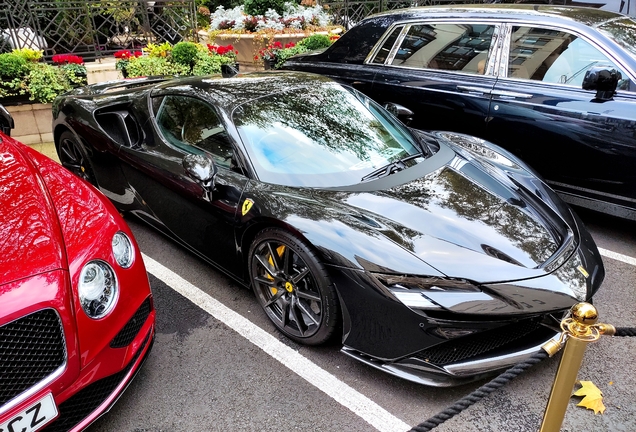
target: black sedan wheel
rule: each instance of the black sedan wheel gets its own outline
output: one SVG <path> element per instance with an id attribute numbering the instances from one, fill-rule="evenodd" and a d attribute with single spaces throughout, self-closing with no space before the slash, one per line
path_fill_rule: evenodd
<path id="1" fill-rule="evenodd" d="M 250 274 L 254 291 L 259 302 L 268 316 L 281 332 L 291 339 L 304 344 L 315 345 L 325 342 L 331 337 L 337 325 L 339 308 L 337 295 L 325 269 L 311 249 L 302 241 L 288 232 L 278 229 L 266 229 L 257 236 L 250 249 Z"/>
<path id="2" fill-rule="evenodd" d="M 57 147 L 57 151 L 61 164 L 70 171 L 79 177 L 95 185 L 97 185 L 93 171 L 87 156 L 81 146 L 76 140 L 75 136 L 71 132 L 67 131 L 61 134 Z"/>

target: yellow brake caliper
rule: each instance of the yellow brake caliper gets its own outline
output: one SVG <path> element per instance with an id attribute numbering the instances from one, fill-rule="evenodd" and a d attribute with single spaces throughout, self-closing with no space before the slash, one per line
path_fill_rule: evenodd
<path id="1" fill-rule="evenodd" d="M 285 250 L 285 246 L 281 245 L 276 250 L 276 252 L 280 258 L 283 256 Z M 271 266 L 274 267 L 273 257 L 271 255 L 268 257 L 268 261 Z M 276 295 L 278 289 L 274 287 L 270 287 L 271 291 L 273 295 Z M 273 277 L 268 274 L 264 276 L 268 279 L 273 281 Z M 286 284 L 286 289 L 290 292 L 292 291 L 291 290 L 287 288 Z M 287 283 L 290 285 L 292 284 Z"/>

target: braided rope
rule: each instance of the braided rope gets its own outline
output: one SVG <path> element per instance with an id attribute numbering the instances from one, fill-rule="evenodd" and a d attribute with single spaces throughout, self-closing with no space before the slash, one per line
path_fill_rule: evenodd
<path id="1" fill-rule="evenodd" d="M 636 336 L 636 328 L 622 327 L 617 327 L 616 330 L 615 336 Z"/>
<path id="2" fill-rule="evenodd" d="M 409 432 L 427 432 L 438 426 L 461 412 L 482 399 L 489 394 L 502 387 L 527 369 L 547 358 L 548 354 L 545 351 L 541 350 L 525 361 L 519 363 L 514 366 L 492 380 L 461 399 L 451 406 L 427 420 L 412 428 Z"/>

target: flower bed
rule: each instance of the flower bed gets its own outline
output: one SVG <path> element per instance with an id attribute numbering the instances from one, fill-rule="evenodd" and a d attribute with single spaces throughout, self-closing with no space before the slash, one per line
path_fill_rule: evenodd
<path id="1" fill-rule="evenodd" d="M 242 65 L 257 68 L 262 68 L 264 59 L 262 52 L 272 46 L 279 43 L 281 48 L 297 43 L 308 36 L 317 33 L 327 35 L 331 33 L 341 33 L 342 27 L 330 26 L 329 16 L 321 6 L 302 6 L 291 3 L 280 3 L 279 11 L 273 8 L 259 11 L 253 4 L 248 8 L 250 2 L 246 2 L 246 6 L 239 6 L 232 9 L 224 9 L 221 5 L 211 16 L 210 31 L 203 35 L 215 44 L 231 44 L 238 49 L 237 61 Z M 276 1 L 259 3 L 262 8 L 269 6 L 277 6 Z"/>
<path id="2" fill-rule="evenodd" d="M 116 68 L 121 71 L 124 77 L 133 77 L 157 75 L 204 75 L 220 73 L 222 64 L 235 64 L 238 51 L 231 45 L 222 46 L 211 44 L 204 45 L 191 42 L 180 42 L 174 45 L 167 42 L 161 44 L 149 44 L 143 49 L 145 56 L 140 51 L 132 52 L 125 49 L 114 54 L 117 59 Z"/>
<path id="3" fill-rule="evenodd" d="M 10 53 L 0 54 L 0 103 L 9 104 L 13 98 L 26 97 L 31 101 L 46 103 L 50 102 L 60 94 L 73 88 L 86 84 L 86 69 L 82 58 L 75 55 L 65 54 L 55 55 L 53 58 L 54 66 L 41 62 L 42 50 L 24 49 L 15 49 Z"/>

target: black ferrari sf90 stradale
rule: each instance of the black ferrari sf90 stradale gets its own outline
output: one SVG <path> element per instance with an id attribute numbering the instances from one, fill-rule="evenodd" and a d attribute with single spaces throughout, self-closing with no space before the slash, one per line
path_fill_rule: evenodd
<path id="1" fill-rule="evenodd" d="M 421 132 L 407 128 L 389 112 L 359 92 L 320 76 L 292 72 L 244 74 L 229 78 L 138 79 L 85 87 L 58 98 L 53 107 L 55 141 L 61 164 L 101 189 L 121 211 L 137 216 L 253 290 L 260 305 L 277 328 L 291 340 L 314 346 L 336 336 L 341 339 L 344 353 L 367 364 L 409 380 L 435 386 L 450 386 L 478 379 L 527 358 L 557 334 L 558 320 L 577 302 L 590 299 L 605 278 L 599 251 L 576 215 L 524 163 L 495 145 L 471 136 L 441 131 Z"/>

